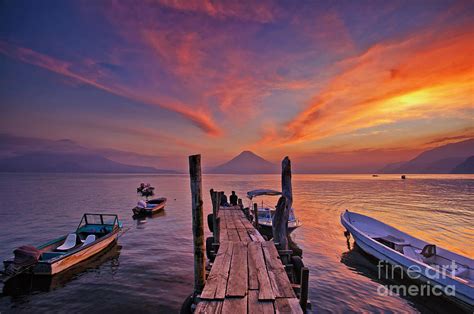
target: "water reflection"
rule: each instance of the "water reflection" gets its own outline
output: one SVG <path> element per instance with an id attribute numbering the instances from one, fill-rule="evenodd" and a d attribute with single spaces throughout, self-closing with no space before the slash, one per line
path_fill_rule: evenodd
<path id="1" fill-rule="evenodd" d="M 410 280 L 406 274 L 402 274 L 398 268 L 394 268 L 387 264 L 383 264 L 383 268 L 379 266 L 379 260 L 365 253 L 356 243 L 352 243 L 352 248 L 342 254 L 341 259 L 341 263 L 345 264 L 350 270 L 369 279 L 378 284 L 377 292 L 382 295 L 390 290 L 392 293 L 401 292 L 396 295 L 406 300 L 415 308 L 421 312 L 435 312 L 452 313 L 469 312 L 469 310 L 460 306 L 452 300 L 444 296 L 435 296 L 431 290 L 423 295 L 418 294 L 412 297 L 409 293 L 403 293 L 403 291 L 408 291 L 409 287 L 416 286 L 419 292 L 426 288 L 418 281 Z"/>

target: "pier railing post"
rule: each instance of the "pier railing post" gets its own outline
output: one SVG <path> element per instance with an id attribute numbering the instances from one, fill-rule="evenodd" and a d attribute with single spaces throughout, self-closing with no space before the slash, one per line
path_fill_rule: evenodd
<path id="1" fill-rule="evenodd" d="M 204 235 L 202 189 L 201 166 L 201 155 L 193 155 L 189 157 L 189 164 L 190 182 L 192 198 L 192 224 L 194 248 L 194 290 L 195 294 L 200 294 L 204 288 L 205 280 L 205 262 Z"/>
<path id="2" fill-rule="evenodd" d="M 302 309 L 303 313 L 306 313 L 308 297 L 309 279 L 309 270 L 306 266 L 301 269 L 301 277 L 300 281 L 301 285 L 300 292 L 300 297 L 299 302 Z"/>
<path id="3" fill-rule="evenodd" d="M 220 242 L 220 237 L 219 226 L 218 221 L 219 223 L 218 214 L 219 216 L 220 198 L 220 193 L 222 192 L 217 192 L 212 189 L 211 188 L 210 192 L 213 210 L 213 222 L 212 220 L 213 225 L 213 229 L 214 243 L 216 244 Z"/>
<path id="4" fill-rule="evenodd" d="M 259 228 L 258 215 L 258 207 L 257 203 L 253 203 L 253 213 L 254 217 L 255 227 L 258 231 Z"/>

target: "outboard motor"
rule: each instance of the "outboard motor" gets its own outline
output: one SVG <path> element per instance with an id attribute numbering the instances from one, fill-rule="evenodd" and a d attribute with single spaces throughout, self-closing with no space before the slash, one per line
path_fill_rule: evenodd
<path id="1" fill-rule="evenodd" d="M 18 248 L 13 251 L 14 255 L 14 262 L 8 266 L 5 270 L 5 274 L 12 277 L 22 272 L 32 266 L 36 264 L 39 260 L 42 254 L 40 250 L 32 246 L 26 245 Z"/>

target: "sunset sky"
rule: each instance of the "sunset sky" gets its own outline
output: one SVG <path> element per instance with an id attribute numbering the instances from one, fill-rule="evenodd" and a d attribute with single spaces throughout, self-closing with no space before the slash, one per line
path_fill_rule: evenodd
<path id="1" fill-rule="evenodd" d="M 224 161 L 244 150 L 251 150 L 272 161 L 289 154 L 302 162 L 311 162 L 315 156 L 325 160 L 347 162 L 359 158 L 372 158 L 382 162 L 393 162 L 409 159 L 425 148 L 474 137 L 474 1 L 264 1 L 239 2 L 155 0 L 148 1 L 0 1 L 0 133 L 49 139 L 70 139 L 85 146 L 110 148 L 166 157 L 172 159 L 194 153 L 205 153 L 212 162 Z"/>

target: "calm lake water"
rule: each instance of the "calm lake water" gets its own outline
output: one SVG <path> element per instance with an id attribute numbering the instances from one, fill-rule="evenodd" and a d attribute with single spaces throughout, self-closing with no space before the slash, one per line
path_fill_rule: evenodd
<path id="1" fill-rule="evenodd" d="M 128 230 L 119 240 L 119 245 L 88 265 L 47 281 L 26 282 L 21 290 L 0 296 L 0 312 L 75 312 L 102 313 L 107 312 L 176 313 L 193 286 L 193 266 L 189 178 L 185 175 L 159 175 L 37 174 L 0 174 L 0 258 L 8 258 L 15 247 L 25 244 L 38 244 L 75 230 L 84 212 L 102 212 L 117 213 Z M 406 181 L 395 175 L 383 175 L 377 178 L 370 175 L 293 175 L 294 203 L 297 215 L 303 222 L 303 226 L 293 233 L 295 241 L 304 249 L 304 264 L 310 268 L 310 298 L 315 312 L 424 312 L 457 311 L 449 303 L 437 297 L 418 297 L 380 296 L 377 292 L 377 287 L 390 283 L 377 279 L 377 264 L 351 245 L 349 250 L 338 216 L 345 208 L 368 214 L 416 236 L 472 258 L 474 254 L 474 176 L 436 175 L 409 175 Z M 228 192 L 235 190 L 240 197 L 248 190 L 259 188 L 280 189 L 279 175 L 238 176 L 206 175 L 203 179 L 203 190 L 207 191 L 211 188 Z M 134 191 L 140 182 L 149 182 L 157 188 L 157 195 L 166 196 L 169 200 L 164 214 L 139 223 L 131 218 L 131 209 L 138 199 Z M 210 210 L 210 200 L 207 192 L 204 199 L 206 211 Z"/>

